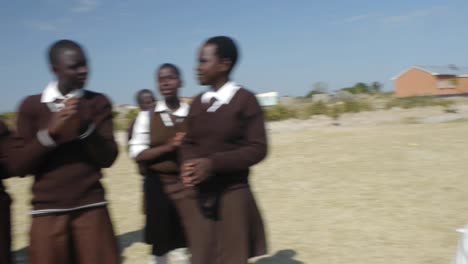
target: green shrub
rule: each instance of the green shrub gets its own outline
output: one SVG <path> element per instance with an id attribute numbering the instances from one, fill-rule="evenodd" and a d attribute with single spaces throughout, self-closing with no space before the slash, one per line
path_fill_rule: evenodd
<path id="1" fill-rule="evenodd" d="M 305 110 L 306 114 L 308 117 L 316 115 L 327 115 L 329 109 L 328 108 L 327 104 L 321 101 L 319 101 L 309 105 Z"/>
<path id="2" fill-rule="evenodd" d="M 444 112 L 449 113 L 458 113 L 458 111 L 456 109 L 446 108 L 445 107 Z"/>
<path id="3" fill-rule="evenodd" d="M 17 116 L 15 112 L 9 112 L 5 113 L 1 113 L 0 116 L 0 120 L 2 120 L 9 128 L 10 129 L 14 129 L 16 124 L 16 118 Z"/>
<path id="4" fill-rule="evenodd" d="M 333 104 L 327 104 L 321 101 L 310 104 L 305 110 L 306 114 L 310 117 L 316 115 L 326 115 L 334 119 L 338 119 L 341 114 L 350 112 L 351 113 L 356 113 L 364 111 L 370 111 L 374 109 L 371 103 L 365 100 L 351 99 L 346 99 L 337 102 Z"/>
<path id="5" fill-rule="evenodd" d="M 126 114 L 126 119 L 130 120 L 130 122 L 134 120 L 135 120 L 139 113 L 140 112 L 139 109 L 130 109 Z"/>
<path id="6" fill-rule="evenodd" d="M 373 109 L 372 105 L 368 102 L 364 100 L 350 99 L 343 101 L 343 112 L 346 113 L 350 112 L 352 113 L 356 113 L 364 111 L 368 111 L 373 110 Z"/>
<path id="7" fill-rule="evenodd" d="M 332 105 L 327 112 L 327 115 L 333 119 L 336 120 L 339 118 L 344 111 L 344 108 L 342 103 L 341 102 Z"/>
<path id="8" fill-rule="evenodd" d="M 278 105 L 273 107 L 265 109 L 265 119 L 268 121 L 277 121 L 284 120 L 297 117 L 296 116 L 296 111 L 293 110 L 282 105 Z"/>
<path id="9" fill-rule="evenodd" d="M 400 107 L 404 109 L 419 107 L 438 106 L 447 107 L 456 103 L 452 100 L 430 97 L 413 97 L 409 98 L 394 98 L 388 101 L 385 108 L 389 109 L 395 107 Z"/>
<path id="10" fill-rule="evenodd" d="M 127 131 L 131 123 L 129 120 L 125 119 L 120 119 L 118 120 L 114 120 L 114 130 L 121 131 Z"/>
<path id="11" fill-rule="evenodd" d="M 401 123 L 406 124 L 419 124 L 420 122 L 418 118 L 414 117 L 406 117 L 401 119 Z"/>

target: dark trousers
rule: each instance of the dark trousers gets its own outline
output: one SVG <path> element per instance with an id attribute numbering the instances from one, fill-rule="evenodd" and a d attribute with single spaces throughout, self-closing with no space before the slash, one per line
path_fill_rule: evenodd
<path id="1" fill-rule="evenodd" d="M 12 264 L 11 241 L 11 211 L 10 213 L 11 199 L 7 193 L 0 191 L 0 264 Z"/>

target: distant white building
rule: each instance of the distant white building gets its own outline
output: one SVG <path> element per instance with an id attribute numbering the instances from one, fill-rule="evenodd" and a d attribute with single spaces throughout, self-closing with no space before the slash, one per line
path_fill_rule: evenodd
<path id="1" fill-rule="evenodd" d="M 279 94 L 276 92 L 270 92 L 266 93 L 256 94 L 256 97 L 260 105 L 260 106 L 265 107 L 270 106 L 274 106 L 279 104 Z"/>

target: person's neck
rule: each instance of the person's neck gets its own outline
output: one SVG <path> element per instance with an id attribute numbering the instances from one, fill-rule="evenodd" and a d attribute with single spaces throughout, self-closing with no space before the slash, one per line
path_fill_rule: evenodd
<path id="1" fill-rule="evenodd" d="M 170 98 L 166 98 L 165 101 L 166 104 L 169 109 L 173 110 L 177 110 L 180 106 L 180 102 L 177 96 Z"/>
<path id="2" fill-rule="evenodd" d="M 61 93 L 62 95 L 66 95 L 72 91 L 74 89 L 71 87 L 67 86 L 61 82 L 59 80 L 58 85 L 58 89 Z"/>
<path id="3" fill-rule="evenodd" d="M 212 90 L 217 91 L 229 81 L 229 77 L 228 76 L 224 76 L 220 78 L 216 81 L 215 82 L 211 87 Z"/>

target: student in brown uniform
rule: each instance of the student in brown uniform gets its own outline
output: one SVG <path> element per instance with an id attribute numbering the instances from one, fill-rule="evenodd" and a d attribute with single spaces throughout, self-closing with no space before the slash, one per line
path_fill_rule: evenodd
<path id="1" fill-rule="evenodd" d="M 119 257 L 117 243 L 108 211 L 104 189 L 100 181 L 102 177 L 101 169 L 112 165 L 118 154 L 118 148 L 113 136 L 112 105 L 105 95 L 84 89 L 88 74 L 87 61 L 83 50 L 78 43 L 68 40 L 61 40 L 54 43 L 49 50 L 50 67 L 58 80 L 49 84 L 41 94 L 29 96 L 21 104 L 18 112 L 17 133 L 29 147 L 29 154 L 17 161 L 27 173 L 36 176 L 32 187 L 32 223 L 30 233 L 29 259 L 32 264 L 59 264 L 68 263 L 105 264 L 119 263 Z"/>
<path id="2" fill-rule="evenodd" d="M 156 76 L 160 92 L 164 96 L 164 101 L 158 101 L 155 109 L 151 113 L 141 112 L 135 122 L 132 139 L 129 143 L 130 147 L 130 156 L 141 165 L 146 166 L 146 227 L 145 234 L 147 242 L 153 245 L 152 253 L 154 257 L 154 263 L 161 264 L 167 264 L 167 253 L 171 251 L 175 258 L 179 259 L 178 263 L 186 260 L 184 253 L 177 249 L 186 247 L 185 237 L 174 202 L 179 199 L 184 188 L 179 175 L 178 148 L 182 141 L 185 129 L 184 122 L 189 110 L 189 105 L 178 98 L 178 91 L 182 84 L 179 70 L 174 64 L 163 64 L 158 70 Z"/>
<path id="3" fill-rule="evenodd" d="M 154 111 L 156 100 L 155 96 L 154 96 L 153 92 L 147 89 L 143 89 L 138 91 L 136 95 L 136 100 L 138 105 L 140 109 L 140 114 L 144 115 L 148 115 L 148 111 Z M 143 176 L 143 213 L 147 214 L 146 213 L 146 167 L 142 164 L 138 164 L 139 173 Z M 138 116 L 132 122 L 127 131 L 127 144 L 129 147 L 133 134 L 133 130 L 135 122 Z M 144 133 L 136 133 L 140 137 L 149 138 L 149 130 Z M 136 140 L 141 140 L 140 138 Z"/>
<path id="4" fill-rule="evenodd" d="M 237 48 L 233 40 L 227 37 L 220 36 L 208 39 L 199 51 L 197 72 L 200 84 L 210 86 L 209 90 L 196 97 L 193 102 L 187 120 L 188 132 L 181 148 L 183 166 L 182 175 L 184 184 L 193 191 L 192 195 L 188 195 L 178 205 L 188 237 L 193 264 L 236 264 L 247 263 L 248 258 L 266 254 L 266 243 L 263 222 L 249 185 L 249 168 L 264 159 L 267 152 L 267 143 L 263 113 L 254 94 L 238 85 L 230 79 L 230 74 L 236 63 L 238 55 Z"/>
<path id="5" fill-rule="evenodd" d="M 0 121 L 0 264 L 9 264 L 14 263 L 11 248 L 12 243 L 11 224 L 11 213 L 10 208 L 12 200 L 2 182 L 2 180 L 12 176 L 23 175 L 26 174 L 22 165 L 30 159 L 34 159 L 38 157 L 31 153 L 30 150 L 34 151 L 36 147 L 33 143 L 25 146 L 23 140 L 10 131 L 4 122 Z"/>
<path id="6" fill-rule="evenodd" d="M 10 206 L 12 201 L 10 197 L 6 191 L 4 186 L 2 180 L 12 175 L 11 167 L 11 163 L 10 159 L 11 157 L 10 153 L 13 149 L 10 148 L 12 140 L 11 134 L 6 125 L 0 120 L 0 264 L 9 264 L 13 263 L 12 261 L 11 246 L 12 239 L 11 238 L 11 217 Z"/>
<path id="7" fill-rule="evenodd" d="M 156 99 L 152 91 L 147 89 L 142 89 L 137 92 L 136 96 L 136 100 L 140 110 L 140 112 L 145 111 L 153 111 L 155 106 L 156 100 Z M 131 123 L 127 131 L 127 141 L 130 141 L 132 137 L 133 127 L 136 120 L 136 117 Z"/>

